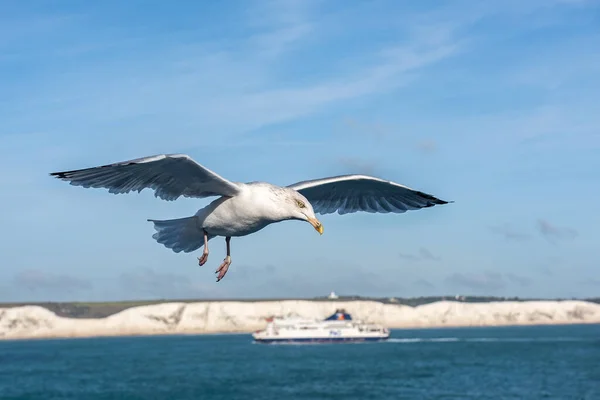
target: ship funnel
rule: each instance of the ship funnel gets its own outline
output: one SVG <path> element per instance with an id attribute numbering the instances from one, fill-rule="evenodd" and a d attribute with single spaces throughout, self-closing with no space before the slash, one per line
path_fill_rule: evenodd
<path id="1" fill-rule="evenodd" d="M 352 320 L 352 319 L 351 315 L 347 313 L 344 309 L 338 309 L 331 315 L 325 319 L 325 321 L 340 320 Z"/>

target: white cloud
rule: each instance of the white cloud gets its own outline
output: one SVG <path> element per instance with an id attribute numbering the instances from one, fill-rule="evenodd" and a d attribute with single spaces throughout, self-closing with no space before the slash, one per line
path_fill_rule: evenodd
<path id="1" fill-rule="evenodd" d="M 298 46 L 315 30 L 325 34 L 309 5 L 303 2 L 268 2 L 259 33 L 246 38 L 230 39 L 217 48 L 209 42 L 157 44 L 150 53 L 139 40 L 124 46 L 132 52 L 126 57 L 62 68 L 61 73 L 22 87 L 7 106 L 3 125 L 14 132 L 47 131 L 57 144 L 70 146 L 80 151 L 118 144 L 120 149 L 133 148 L 140 151 L 162 148 L 178 148 L 201 141 L 205 145 L 221 143 L 232 135 L 322 112 L 334 106 L 367 96 L 391 91 L 413 80 L 420 70 L 455 54 L 460 48 L 451 31 L 423 29 L 412 36 L 407 44 L 371 48 L 359 54 L 370 62 L 336 73 L 334 69 L 327 79 L 313 80 L 299 85 L 277 78 L 275 58 L 284 60 L 291 45 Z M 153 139 L 140 142 L 141 137 Z"/>
<path id="2" fill-rule="evenodd" d="M 248 42 L 249 45 L 257 50 L 258 54 L 254 53 L 255 56 L 271 59 L 282 54 L 314 32 L 314 26 L 311 20 L 311 16 L 315 12 L 310 8 L 314 7 L 314 2 L 309 0 L 305 1 L 291 0 L 286 0 L 280 1 L 270 0 L 263 3 L 258 3 L 258 9 L 254 9 L 249 16 L 249 25 L 262 29 L 261 32 L 251 37 Z"/>

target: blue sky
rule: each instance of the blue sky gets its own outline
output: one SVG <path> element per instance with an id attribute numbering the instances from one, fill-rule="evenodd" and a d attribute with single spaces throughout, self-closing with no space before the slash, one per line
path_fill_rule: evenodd
<path id="1" fill-rule="evenodd" d="M 600 7 L 598 1 L 554 0 L 471 2 L 259 0 L 253 1 L 193 2 L 128 1 L 80 2 L 3 1 L 0 8 L 0 206 L 2 265 L 0 272 L 0 301 L 61 300 L 104 300 L 142 298 L 315 296 L 329 293 L 393 296 L 480 294 L 532 297 L 583 297 L 600 295 L 598 216 L 593 207 L 600 202 Z M 198 268 L 196 254 L 176 254 L 154 242 L 148 218 L 165 219 L 191 215 L 210 200 L 161 201 L 149 193 L 114 196 L 103 190 L 85 190 L 48 177 L 48 172 L 99 165 L 159 153 L 187 153 L 203 165 L 234 181 L 264 180 L 281 185 L 341 173 L 368 173 L 401 183 L 456 203 L 401 215 L 324 215 L 325 234 L 321 237 L 307 224 L 290 222 L 273 225 L 252 236 L 232 240 L 232 265 L 225 279 L 217 284 L 213 273 L 226 253 L 224 239 L 211 241 L 209 262 Z"/>

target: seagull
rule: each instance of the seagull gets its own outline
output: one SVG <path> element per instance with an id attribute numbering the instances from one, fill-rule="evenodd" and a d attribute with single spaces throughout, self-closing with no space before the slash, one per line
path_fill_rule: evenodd
<path id="1" fill-rule="evenodd" d="M 401 213 L 453 202 L 441 200 L 431 195 L 396 183 L 365 175 L 343 175 L 299 182 L 285 187 L 258 181 L 243 183 L 228 180 L 198 163 L 186 154 L 162 154 L 83 169 L 49 173 L 54 177 L 85 188 L 104 188 L 114 195 L 151 189 L 156 197 L 168 201 L 174 201 L 182 196 L 188 198 L 219 197 L 190 217 L 166 220 L 147 219 L 154 224 L 155 232 L 152 237 L 159 243 L 177 253 L 182 252 L 189 253 L 204 247 L 198 263 L 201 267 L 207 262 L 209 253 L 208 241 L 217 236 L 226 238 L 226 257 L 215 272 L 218 283 L 225 276 L 231 264 L 231 238 L 249 235 L 258 231 L 273 223 L 289 220 L 307 221 L 319 234 L 323 234 L 323 225 L 314 214 L 330 214 L 336 212 L 340 215 L 362 211 L 372 213 Z"/>

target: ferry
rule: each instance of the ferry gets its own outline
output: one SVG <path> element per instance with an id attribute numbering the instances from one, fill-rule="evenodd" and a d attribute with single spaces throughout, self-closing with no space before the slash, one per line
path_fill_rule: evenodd
<path id="1" fill-rule="evenodd" d="M 389 329 L 378 325 L 364 323 L 352 319 L 351 315 L 342 308 L 323 320 L 314 320 L 299 318 L 274 318 L 268 319 L 268 326 L 263 330 L 256 331 L 252 335 L 255 342 L 268 344 L 279 343 L 341 343 L 375 341 L 386 341 L 390 335 Z"/>

